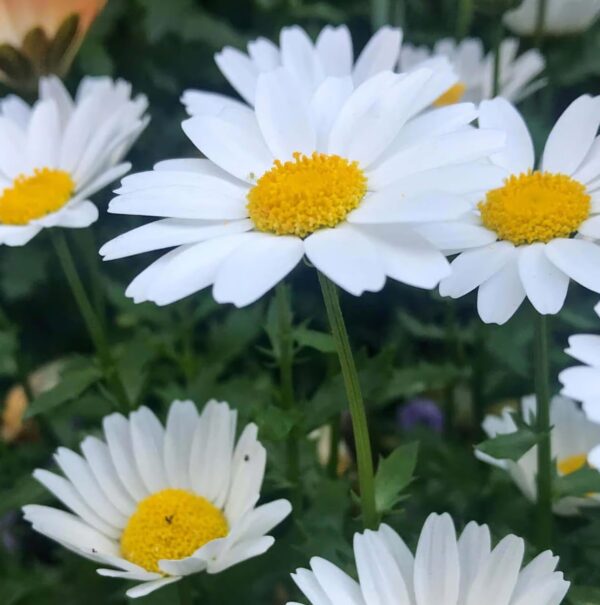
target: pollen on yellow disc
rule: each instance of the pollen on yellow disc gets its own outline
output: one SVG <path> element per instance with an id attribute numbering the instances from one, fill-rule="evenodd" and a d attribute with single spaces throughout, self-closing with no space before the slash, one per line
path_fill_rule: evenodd
<path id="1" fill-rule="evenodd" d="M 566 175 L 534 171 L 512 176 L 506 180 L 502 187 L 489 191 L 485 199 L 478 205 L 484 226 L 498 234 L 499 239 L 509 241 L 516 245 L 530 244 L 537 242 L 548 242 L 555 238 L 566 238 L 576 232 L 582 222 L 590 216 L 591 200 L 583 184 Z"/>
<path id="2" fill-rule="evenodd" d="M 557 461 L 557 470 L 560 475 L 568 475 L 573 473 L 581 469 L 586 466 L 587 462 L 587 454 L 577 454 Z"/>
<path id="3" fill-rule="evenodd" d="M 451 105 L 457 103 L 462 99 L 467 88 L 465 84 L 461 82 L 457 82 L 445 92 L 436 99 L 432 104 L 437 107 L 442 107 L 447 105 Z"/>
<path id="4" fill-rule="evenodd" d="M 296 152 L 292 160 L 285 162 L 276 160 L 272 168 L 261 177 L 249 192 L 247 209 L 250 217 L 258 230 L 279 235 L 291 235 L 305 237 L 318 229 L 335 226 L 344 220 L 349 213 L 359 205 L 367 190 L 367 179 L 357 163 L 349 161 L 339 156 L 314 152 L 310 157 Z"/>
<path id="5" fill-rule="evenodd" d="M 0 223 L 8 225 L 25 225 L 34 219 L 38 219 L 62 208 L 72 197 L 75 187 L 75 183 L 66 171 L 44 168 L 35 170 L 32 176 L 21 175 L 14 180 L 11 186 L 5 189 L 0 195 Z"/>
<path id="6" fill-rule="evenodd" d="M 158 561 L 165 559 L 178 560 L 192 555 L 197 549 L 215 539 L 225 537 L 229 531 L 227 520 L 221 511 L 206 499 L 182 489 L 166 489 L 149 496 L 138 504 L 137 509 L 130 518 L 121 537 L 121 551 L 124 558 L 152 572 L 159 572 Z"/>

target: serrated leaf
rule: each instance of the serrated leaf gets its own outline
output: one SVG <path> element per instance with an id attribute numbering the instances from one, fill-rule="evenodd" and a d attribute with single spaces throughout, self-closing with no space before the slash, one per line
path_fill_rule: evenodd
<path id="1" fill-rule="evenodd" d="M 80 360 L 76 363 L 67 365 L 61 374 L 60 382 L 53 388 L 36 397 L 27 410 L 25 417 L 29 418 L 49 412 L 59 406 L 69 402 L 78 397 L 103 376 L 98 368 L 88 363 L 82 366 Z"/>
<path id="2" fill-rule="evenodd" d="M 535 432 L 524 424 L 515 432 L 507 434 L 498 435 L 481 443 L 476 446 L 477 450 L 494 458 L 502 460 L 510 460 L 517 461 L 533 447 L 539 443 L 543 437 L 543 434 Z"/>
<path id="3" fill-rule="evenodd" d="M 302 347 L 310 347 L 322 353 L 335 353 L 336 351 L 334 339 L 330 334 L 306 328 L 307 327 L 299 327 L 294 330 L 294 337 L 298 345 Z"/>
<path id="4" fill-rule="evenodd" d="M 375 493 L 376 507 L 379 513 L 383 513 L 392 510 L 400 500 L 402 490 L 407 487 L 412 480 L 417 460 L 418 448 L 418 442 L 398 446 L 388 457 L 380 459 L 375 478 Z"/>
<path id="5" fill-rule="evenodd" d="M 574 472 L 564 476 L 556 477 L 553 485 L 555 493 L 557 497 L 576 496 L 585 496 L 591 493 L 600 493 L 600 473 L 595 469 L 588 467 L 584 467 Z"/>

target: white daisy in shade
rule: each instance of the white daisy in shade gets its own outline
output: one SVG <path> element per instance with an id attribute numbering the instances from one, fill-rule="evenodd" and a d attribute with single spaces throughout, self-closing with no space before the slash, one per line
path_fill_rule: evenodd
<path id="1" fill-rule="evenodd" d="M 402 30 L 385 26 L 378 30 L 368 42 L 355 61 L 351 36 L 347 27 L 343 25 L 336 27 L 326 26 L 318 35 L 315 44 L 300 26 L 282 28 L 279 47 L 265 38 L 258 38 L 248 44 L 248 55 L 232 47 L 226 47 L 214 57 L 220 70 L 232 86 L 248 104 L 255 105 L 258 76 L 282 66 L 293 81 L 299 95 L 307 102 L 327 77 L 344 77 L 354 86 L 358 86 L 373 76 L 384 71 L 393 71 L 397 66 L 402 40 Z M 445 57 L 436 57 L 423 66 L 432 70 L 433 74 L 423 92 L 427 106 L 457 82 L 457 76 Z M 196 90 L 187 90 L 181 98 L 190 116 L 205 113 L 221 96 Z"/>
<path id="2" fill-rule="evenodd" d="M 142 582 L 127 592 L 128 597 L 140 597 L 191 574 L 205 571 L 214 574 L 267 551 L 275 540 L 266 534 L 291 512 L 289 501 L 281 500 L 258 506 L 266 461 L 266 451 L 257 439 L 257 426 L 248 424 L 235 444 L 236 414 L 227 404 L 210 401 L 199 415 L 193 402 L 175 402 L 171 405 L 165 429 L 149 409 L 142 407 L 126 418 L 118 413 L 106 417 L 103 424 L 105 441 L 90 436 L 81 443 L 82 455 L 64 448 L 58 450 L 55 458 L 64 476 L 37 469 L 33 475 L 73 513 L 36 504 L 24 506 L 24 515 L 34 529 L 72 551 L 101 565 L 100 575 Z"/>
<path id="3" fill-rule="evenodd" d="M 549 551 L 543 552 L 522 569 L 525 541 L 514 535 L 505 536 L 492 550 L 489 526 L 469 523 L 458 539 L 451 516 L 432 514 L 424 524 L 414 556 L 400 536 L 385 523 L 376 531 L 368 531 L 354 536 L 354 552 L 358 582 L 327 560 L 316 557 L 311 560 L 311 570 L 299 569 L 292 577 L 311 605 L 462 605 L 492 602 L 496 605 L 559 605 L 567 592 L 570 583 L 565 581 L 561 572 L 555 571 L 559 559 Z"/>
<path id="4" fill-rule="evenodd" d="M 557 314 L 563 306 L 571 279 L 595 292 L 600 292 L 600 247 L 597 241 L 600 236 L 600 140 L 596 136 L 600 120 L 600 97 L 582 96 L 573 102 L 560 117 L 548 138 L 539 169 L 535 169 L 533 144 L 525 123 L 515 108 L 502 98 L 483 102 L 480 107 L 479 127 L 483 129 L 490 128 L 505 130 L 507 137 L 506 150 L 492 156 L 491 163 L 505 171 L 505 181 L 484 193 L 472 214 L 465 217 L 461 222 L 486 230 L 490 237 L 489 243 L 474 250 L 463 252 L 452 262 L 452 275 L 441 282 L 440 293 L 457 299 L 478 287 L 478 312 L 484 322 L 503 324 L 515 313 L 526 297 L 540 314 Z M 455 246 L 452 251 L 460 251 L 462 246 Z"/>
<path id="5" fill-rule="evenodd" d="M 551 445 L 552 459 L 556 461 L 556 470 L 559 476 L 568 475 L 585 467 L 589 452 L 600 443 L 600 426 L 589 421 L 573 400 L 558 396 L 551 400 L 550 411 L 552 431 L 551 436 Z M 536 501 L 537 495 L 536 479 L 537 473 L 537 447 L 533 447 L 517 461 L 496 459 L 478 450 L 475 453 L 477 458 L 507 471 L 517 486 L 529 500 Z M 483 428 L 489 438 L 516 432 L 517 427 L 509 409 L 505 409 L 500 416 L 488 415 L 483 422 Z M 554 513 L 561 515 L 575 515 L 581 507 L 598 506 L 600 502 L 600 494 L 594 494 L 587 497 L 568 497 L 562 498 L 554 503 Z M 527 424 L 534 425 L 536 412 L 536 396 L 529 396 L 522 399 L 521 409 L 522 417 Z"/>
<path id="6" fill-rule="evenodd" d="M 108 209 L 111 213 L 165 217 L 112 240 L 99 251 L 107 260 L 169 247 L 177 247 L 151 265 L 132 282 L 126 293 L 135 300 L 166 305 L 212 284 L 216 301 L 243 306 L 255 301 L 289 273 L 305 254 L 314 266 L 342 288 L 355 295 L 382 289 L 387 277 L 430 290 L 449 272 L 446 259 L 427 238 L 445 238 L 447 220 L 460 217 L 469 207 L 462 194 L 484 189 L 499 178 L 498 168 L 480 165 L 482 159 L 503 146 L 504 133 L 477 130 L 468 125 L 477 113 L 470 103 L 428 113 L 414 120 L 409 119 L 422 109 L 431 71 L 423 69 L 404 76 L 383 71 L 354 90 L 350 78 L 326 78 L 307 105 L 300 98 L 286 71 L 281 68 L 259 76 L 255 110 L 229 99 L 211 114 L 195 116 L 182 124 L 185 132 L 207 159 L 169 161 L 156 165 L 155 170 L 126 177 Z M 458 226 L 471 234 L 473 245 L 484 243 L 473 228 Z M 427 237 L 418 231 L 423 223 L 427 228 Z"/>
<path id="7" fill-rule="evenodd" d="M 600 423 L 600 334 L 580 334 L 569 337 L 569 346 L 565 352 L 584 365 L 574 366 L 562 371 L 558 378 L 563 385 L 562 394 L 582 402 L 583 409 L 587 415 L 593 422 Z M 596 314 L 600 316 L 600 303 L 595 308 Z"/>
<path id="8" fill-rule="evenodd" d="M 573 34 L 585 31 L 595 22 L 600 13 L 600 0 L 546 0 L 546 13 L 544 23 L 544 30 L 545 34 L 558 35 Z M 539 0 L 524 0 L 519 7 L 507 12 L 504 17 L 504 23 L 512 31 L 521 36 L 533 35 L 537 30 Z"/>
<path id="9" fill-rule="evenodd" d="M 0 244 L 19 246 L 27 243 L 45 227 L 85 228 L 98 219 L 98 209 L 88 198 L 105 186 L 124 175 L 131 166 L 121 161 L 148 121 L 143 115 L 148 103 L 143 95 L 131 99 L 131 84 L 106 78 L 87 78 L 83 80 L 74 101 L 58 78 L 50 77 L 40 82 L 40 99 L 31 107 L 18 97 L 10 96 L 0 102 Z"/>
<path id="10" fill-rule="evenodd" d="M 463 101 L 477 102 L 494 97 L 494 70 L 495 56 L 493 52 L 485 54 L 481 39 L 469 38 L 457 43 L 454 39 L 445 38 L 437 42 L 432 50 L 423 46 L 417 47 L 407 44 L 402 47 L 399 66 L 403 70 L 411 70 L 423 65 L 428 65 L 434 58 L 446 58 L 457 74 L 457 81 L 433 102 L 436 107 Z M 536 79 L 546 67 L 543 55 L 537 50 L 531 49 L 518 56 L 519 41 L 511 38 L 503 40 L 500 46 L 500 78 L 498 95 L 515 102 L 519 101 L 545 84 L 543 80 Z"/>

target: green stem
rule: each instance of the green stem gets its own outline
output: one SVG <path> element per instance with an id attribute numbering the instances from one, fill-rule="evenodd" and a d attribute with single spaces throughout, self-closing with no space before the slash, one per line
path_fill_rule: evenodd
<path id="1" fill-rule="evenodd" d="M 501 72 L 501 51 L 504 32 L 504 28 L 501 17 L 498 17 L 498 21 L 495 32 L 494 39 L 494 55 L 492 96 L 495 97 L 500 94 Z"/>
<path id="2" fill-rule="evenodd" d="M 547 9 L 547 0 L 538 0 L 537 14 L 536 17 L 536 26 L 534 36 L 534 44 L 537 48 L 541 48 L 543 42 L 546 17 Z"/>
<path id="3" fill-rule="evenodd" d="M 120 408 L 128 410 L 132 407 L 125 389 L 116 369 L 104 330 L 94 311 L 93 307 L 82 283 L 63 231 L 59 229 L 50 229 L 52 242 L 66 278 L 96 350 L 107 382 Z"/>
<path id="4" fill-rule="evenodd" d="M 293 332 L 293 318 L 286 283 L 280 282 L 276 288 L 276 301 L 278 328 L 279 360 L 279 367 L 282 408 L 291 411 L 295 406 L 295 400 L 293 378 L 294 351 Z M 302 495 L 300 477 L 298 428 L 294 427 L 289 433 L 286 446 L 287 452 L 288 477 L 293 489 L 293 503 L 294 510 L 299 510 Z"/>
<path id="5" fill-rule="evenodd" d="M 191 581 L 187 578 L 183 577 L 177 584 L 179 605 L 192 605 L 193 601 L 192 596 L 191 585 Z"/>
<path id="6" fill-rule="evenodd" d="M 319 272 L 319 280 L 330 326 L 336 346 L 340 363 L 352 420 L 356 449 L 363 522 L 365 529 L 374 529 L 378 521 L 375 499 L 373 461 L 365 407 L 360 387 L 358 373 L 352 353 L 346 328 L 340 305 L 337 287 L 326 276 Z"/>
<path id="7" fill-rule="evenodd" d="M 538 540 L 542 549 L 550 548 L 552 541 L 552 527 L 553 523 L 552 502 L 552 465 L 550 411 L 548 324 L 547 316 L 536 313 L 535 326 L 535 342 L 534 355 L 535 381 L 537 405 L 537 431 L 542 438 L 537 447 L 537 508 Z"/>
<path id="8" fill-rule="evenodd" d="M 456 39 L 460 41 L 467 36 L 471 28 L 474 11 L 474 0 L 458 0 L 458 13 L 456 25 Z"/>
<path id="9" fill-rule="evenodd" d="M 391 0 L 371 0 L 371 20 L 372 30 L 376 31 L 383 26 L 389 24 L 390 21 L 392 4 Z"/>

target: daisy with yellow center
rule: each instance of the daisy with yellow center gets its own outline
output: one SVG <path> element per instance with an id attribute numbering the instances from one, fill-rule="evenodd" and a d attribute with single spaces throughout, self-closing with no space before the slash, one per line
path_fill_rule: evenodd
<path id="1" fill-rule="evenodd" d="M 31 107 L 17 97 L 11 95 L 0 101 L 0 243 L 13 246 L 24 245 L 45 227 L 79 228 L 88 226 L 98 218 L 97 207 L 87 198 L 127 172 L 131 166 L 121 161 L 131 145 L 146 125 L 147 119 L 143 117 L 147 104 L 146 97 L 131 99 L 131 86 L 123 81 L 114 82 L 107 78 L 89 78 L 83 81 L 74 101 L 58 78 L 51 77 L 40 81 L 40 99 Z"/>
<path id="2" fill-rule="evenodd" d="M 540 314 L 557 314 L 564 304 L 570 279 L 600 294 L 600 247 L 597 242 L 600 238 L 600 141 L 597 134 L 600 123 L 600 97 L 582 96 L 572 103 L 559 119 L 548 138 L 539 169 L 535 169 L 533 144 L 525 123 L 515 108 L 502 98 L 483 102 L 480 108 L 479 127 L 504 130 L 507 135 L 507 149 L 491 157 L 491 163 L 505 172 L 495 187 L 485 189 L 472 197 L 473 211 L 460 220 L 460 224 L 470 227 L 482 236 L 487 232 L 488 242 L 473 250 L 469 235 L 455 239 L 450 243 L 441 240 L 438 245 L 451 253 L 462 252 L 452 263 L 452 274 L 440 282 L 441 295 L 458 298 L 478 288 L 477 304 L 480 317 L 486 322 L 502 324 L 511 318 L 526 297 Z"/>
<path id="3" fill-rule="evenodd" d="M 151 301 L 164 306 L 211 285 L 216 301 L 243 306 L 255 301 L 286 276 L 305 255 L 311 264 L 339 286 L 354 295 L 380 290 L 388 278 L 431 290 L 450 270 L 444 256 L 420 230 L 428 227 L 442 238 L 446 221 L 460 218 L 471 206 L 464 196 L 497 183 L 499 170 L 488 165 L 479 169 L 482 160 L 503 147 L 504 133 L 466 128 L 477 114 L 472 104 L 460 104 L 414 117 L 423 109 L 421 101 L 435 74 L 427 69 L 404 75 L 382 72 L 355 88 L 351 78 L 326 78 L 306 103 L 286 68 L 259 75 L 254 109 L 234 100 L 205 93 L 199 112 L 183 124 L 184 131 L 207 159 L 166 161 L 157 165 L 153 171 L 126 177 L 108 209 L 113 213 L 162 217 L 157 221 L 119 236 L 100 250 L 106 260 L 164 248 L 174 248 L 137 276 L 126 291 L 136 302 Z"/>
<path id="4" fill-rule="evenodd" d="M 25 517 L 36 530 L 75 552 L 102 565 L 98 574 L 142 582 L 127 592 L 131 598 L 143 596 L 184 576 L 204 571 L 214 574 L 267 551 L 275 540 L 266 534 L 291 512 L 289 501 L 279 500 L 257 507 L 266 464 L 266 451 L 257 439 L 257 427 L 252 424 L 246 426 L 236 443 L 236 413 L 225 403 L 209 402 L 200 415 L 193 402 L 176 402 L 171 405 L 165 428 L 149 409 L 142 407 L 127 418 L 117 414 L 106 417 L 103 424 L 105 441 L 90 436 L 81 443 L 82 455 L 64 448 L 59 449 L 54 458 L 65 477 L 42 469 L 35 470 L 34 477 L 57 497 L 72 513 L 45 506 L 30 505 L 23 508 Z"/>
<path id="5" fill-rule="evenodd" d="M 600 426 L 589 420 L 573 400 L 558 396 L 553 398 L 550 404 L 551 444 L 551 458 L 556 461 L 556 473 L 561 476 L 569 475 L 580 470 L 588 465 L 588 457 L 594 450 L 600 443 Z M 481 460 L 507 471 L 515 483 L 528 499 L 536 502 L 537 447 L 533 447 L 517 461 L 496 459 L 477 450 L 475 455 Z M 566 497 L 554 502 L 554 513 L 560 515 L 576 515 L 581 507 L 600 506 L 600 494 L 591 494 L 586 497 Z M 517 428 L 510 409 L 506 409 L 500 416 L 488 415 L 483 422 L 483 429 L 489 437 L 516 432 Z M 526 423 L 534 425 L 536 412 L 536 396 L 529 396 L 522 399 L 522 414 Z"/>
<path id="6" fill-rule="evenodd" d="M 476 38 L 468 38 L 457 43 L 454 39 L 446 38 L 437 42 L 432 49 L 423 46 L 417 47 L 407 44 L 403 45 L 400 55 L 399 68 L 405 71 L 430 65 L 434 61 L 446 60 L 456 75 L 456 83 L 446 88 L 442 94 L 437 97 L 433 104 L 438 107 L 463 101 L 479 102 L 494 97 L 494 72 L 495 56 L 493 52 L 485 53 L 482 41 Z M 500 78 L 498 95 L 511 101 L 518 102 L 542 86 L 546 83 L 538 78 L 546 65 L 543 56 L 537 49 L 530 49 L 518 56 L 519 41 L 513 38 L 507 38 L 500 44 Z"/>

